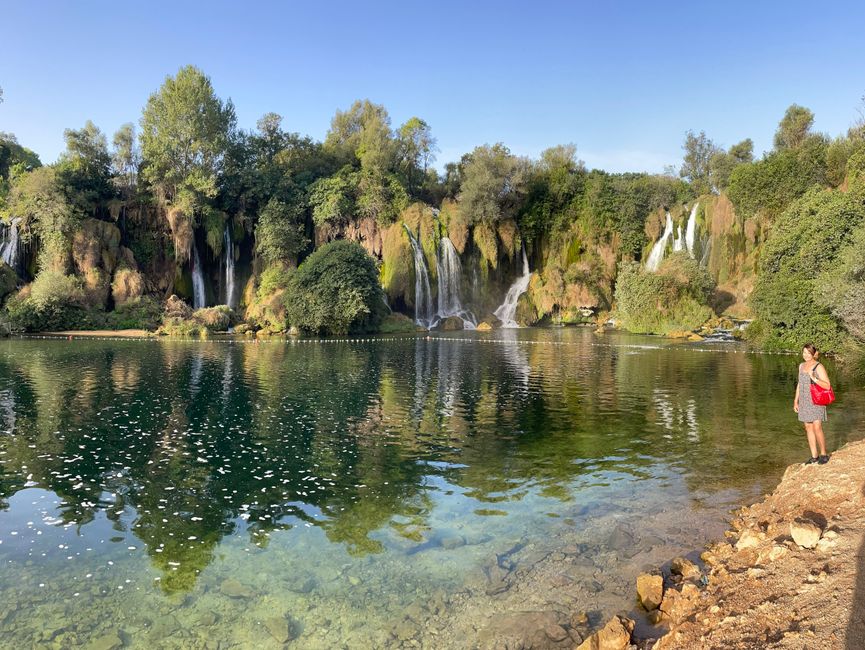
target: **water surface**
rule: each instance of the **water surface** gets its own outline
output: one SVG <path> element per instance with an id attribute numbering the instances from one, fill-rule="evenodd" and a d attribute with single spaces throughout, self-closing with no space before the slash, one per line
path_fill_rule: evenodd
<path id="1" fill-rule="evenodd" d="M 697 548 L 721 534 L 728 511 L 772 490 L 785 466 L 807 457 L 807 446 L 792 408 L 798 358 L 748 353 L 736 344 L 690 344 L 617 334 L 599 336 L 583 328 L 319 342 L 239 342 L 10 340 L 0 347 L 0 647 L 68 647 L 117 636 L 127 647 L 281 647 L 287 637 L 295 647 L 331 648 L 484 646 L 503 625 L 503 613 L 523 611 L 588 612 L 593 623 L 612 611 L 633 608 L 633 579 L 640 571 Z M 830 448 L 861 434 L 864 396 L 840 377 L 827 431 Z"/>

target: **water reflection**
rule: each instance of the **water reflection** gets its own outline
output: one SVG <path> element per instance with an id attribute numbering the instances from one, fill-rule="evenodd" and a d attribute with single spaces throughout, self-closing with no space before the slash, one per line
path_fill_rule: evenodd
<path id="1" fill-rule="evenodd" d="M 798 459 L 798 428 L 788 414 L 792 359 L 740 354 L 721 348 L 646 344 L 632 337 L 597 338 L 589 331 L 560 330 L 327 344 L 131 343 L 13 341 L 0 345 L 0 517 L 0 558 L 6 570 L 0 589 L 26 600 L 48 593 L 61 600 L 89 573 L 97 594 L 109 589 L 117 603 L 127 602 L 117 587 L 169 596 L 201 590 L 225 609 L 246 596 L 233 595 L 218 581 L 259 575 L 235 569 L 251 554 L 305 598 L 347 598 L 361 570 L 381 577 L 377 592 L 364 591 L 371 600 L 390 599 L 401 607 L 413 583 L 457 588 L 503 543 L 528 537 L 541 546 L 566 533 L 592 535 L 588 517 L 713 503 L 706 517 L 718 517 L 729 505 L 766 491 L 786 464 Z M 830 432 L 836 446 L 853 426 L 862 395 L 850 390 Z M 5 640 L 16 640 L 27 626 L 21 621 Z M 448 548 L 447 571 L 436 553 Z"/>

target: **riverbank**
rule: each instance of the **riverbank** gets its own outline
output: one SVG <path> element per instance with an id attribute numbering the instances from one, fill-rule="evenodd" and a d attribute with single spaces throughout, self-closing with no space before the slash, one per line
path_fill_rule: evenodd
<path id="1" fill-rule="evenodd" d="M 833 455 L 828 465 L 790 465 L 776 490 L 760 502 L 737 512 L 723 542 L 714 543 L 701 555 L 704 571 L 675 559 L 662 573 L 638 581 L 638 598 L 654 611 L 648 615 L 669 628 L 668 633 L 653 644 L 643 640 L 638 646 L 662 650 L 796 649 L 851 650 L 865 648 L 865 473 L 865 440 L 848 444 Z M 614 616 L 603 630 L 579 648 L 628 648 L 630 620 Z M 596 645 L 603 640 L 609 645 Z"/>
<path id="2" fill-rule="evenodd" d="M 56 331 L 43 332 L 39 334 L 46 336 L 69 337 L 77 338 L 82 337 L 117 338 L 144 338 L 153 337 L 155 333 L 142 329 L 126 329 L 122 330 L 78 330 Z"/>

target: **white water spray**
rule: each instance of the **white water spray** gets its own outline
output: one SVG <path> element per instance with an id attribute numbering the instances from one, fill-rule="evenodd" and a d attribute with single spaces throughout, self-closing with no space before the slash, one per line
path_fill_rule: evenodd
<path id="1" fill-rule="evenodd" d="M 225 304 L 231 308 L 235 308 L 235 271 L 234 246 L 230 231 L 229 225 L 227 223 L 224 232 L 225 272 Z"/>
<path id="2" fill-rule="evenodd" d="M 661 237 L 654 245 L 647 260 L 646 267 L 649 271 L 656 271 L 664 257 L 668 241 L 673 234 L 673 222 L 670 214 L 667 211 L 665 228 Z"/>
<path id="3" fill-rule="evenodd" d="M 527 289 L 532 275 L 530 271 L 527 256 L 524 247 L 522 250 L 522 265 L 523 263 L 522 275 L 510 286 L 503 302 L 493 313 L 502 323 L 502 328 L 515 328 L 520 327 L 515 320 L 516 311 L 519 298 Z"/>
<path id="4" fill-rule="evenodd" d="M 695 251 L 694 247 L 696 234 L 696 217 L 699 204 L 695 203 L 691 210 L 687 223 L 685 233 L 685 243 L 687 251 L 692 258 L 695 258 Z"/>
<path id="5" fill-rule="evenodd" d="M 195 243 L 193 240 L 193 255 L 191 275 L 192 275 L 193 293 L 193 305 L 195 309 L 206 307 L 206 301 L 204 281 L 199 254 Z"/>
<path id="6" fill-rule="evenodd" d="M 404 226 L 409 237 L 413 252 L 415 272 L 415 323 L 429 330 L 433 326 L 432 299 L 428 273 L 424 255 L 419 243 L 409 228 Z"/>
<path id="7" fill-rule="evenodd" d="M 4 227 L 0 226 L 3 230 L 3 236 L 0 242 L 0 259 L 10 267 L 16 271 L 19 263 L 20 236 L 18 230 L 19 218 L 14 218 L 8 226 Z"/>

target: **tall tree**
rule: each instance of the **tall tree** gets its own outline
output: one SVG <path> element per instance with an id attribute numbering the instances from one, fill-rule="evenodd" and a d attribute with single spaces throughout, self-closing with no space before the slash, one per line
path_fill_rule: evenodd
<path id="1" fill-rule="evenodd" d="M 399 127 L 398 133 L 401 165 L 406 179 L 408 192 L 412 197 L 416 195 L 418 181 L 423 179 L 426 175 L 429 167 L 435 159 L 437 148 L 436 140 L 432 135 L 430 126 L 423 120 L 417 117 L 413 117 Z"/>
<path id="2" fill-rule="evenodd" d="M 524 161 L 511 154 L 508 148 L 500 143 L 491 146 L 486 145 L 475 148 L 473 152 L 464 157 L 461 180 L 460 204 L 470 223 L 485 222 L 491 223 L 503 219 L 514 217 L 525 190 L 528 168 Z"/>
<path id="3" fill-rule="evenodd" d="M 774 145 L 776 150 L 780 151 L 796 149 L 800 147 L 809 135 L 814 121 L 814 113 L 806 108 L 793 103 L 786 111 L 784 116 L 780 122 L 774 137 Z"/>
<path id="4" fill-rule="evenodd" d="M 193 228 L 204 212 L 210 208 L 218 192 L 220 177 L 225 156 L 236 127 L 236 118 L 233 105 L 230 100 L 224 102 L 217 97 L 209 78 L 192 65 L 180 69 L 176 76 L 167 78 L 160 89 L 150 96 L 141 119 L 142 176 L 156 189 L 157 197 L 166 210 L 175 245 L 175 254 L 179 263 L 187 260 L 191 249 Z"/>
<path id="5" fill-rule="evenodd" d="M 680 176 L 689 180 L 698 194 L 708 193 L 711 189 L 709 180 L 710 170 L 710 161 L 713 155 L 718 151 L 718 147 L 707 137 L 704 131 L 697 134 L 689 130 L 686 134 L 683 149 L 685 153 L 682 166 L 680 170 Z"/>
<path id="6" fill-rule="evenodd" d="M 67 149 L 61 156 L 57 166 L 58 180 L 65 189 L 68 198 L 82 213 L 97 216 L 104 208 L 104 202 L 112 196 L 113 192 L 111 185 L 111 160 L 105 135 L 89 119 L 83 128 L 78 130 L 68 129 L 64 131 Z"/>
<path id="7" fill-rule="evenodd" d="M 138 171 L 141 160 L 140 150 L 137 145 L 134 126 L 132 123 L 126 123 L 113 135 L 113 149 L 111 157 L 112 169 L 115 183 L 119 188 L 125 200 L 131 197 L 137 184 Z"/>

